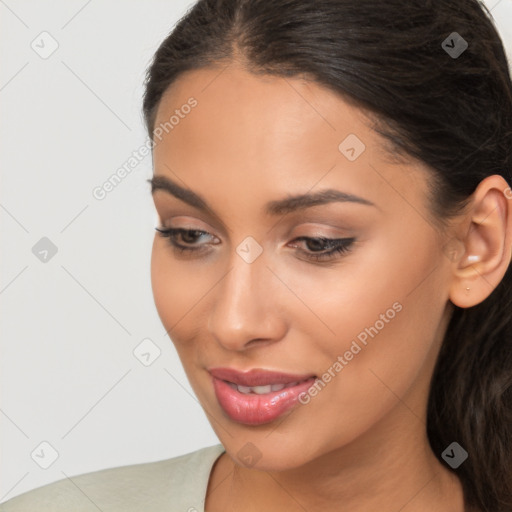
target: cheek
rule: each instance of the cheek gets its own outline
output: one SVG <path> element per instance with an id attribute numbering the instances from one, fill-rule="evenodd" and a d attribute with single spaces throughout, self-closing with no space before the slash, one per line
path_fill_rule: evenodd
<path id="1" fill-rule="evenodd" d="M 171 254 L 172 248 L 167 247 L 168 242 L 164 239 L 160 239 L 155 234 L 151 257 L 151 284 L 155 305 L 163 325 L 172 338 L 175 332 L 180 329 L 186 318 L 187 311 L 191 310 L 199 297 L 193 286 L 196 281 L 185 273 L 179 263 Z"/>
<path id="2" fill-rule="evenodd" d="M 337 355 L 350 350 L 354 340 L 360 344 L 361 350 L 353 360 L 364 361 L 370 356 L 375 358 L 375 364 L 385 363 L 389 366 L 397 365 L 403 359 L 411 358 L 421 364 L 433 343 L 433 338 L 445 307 L 446 301 L 441 292 L 445 278 L 439 260 L 437 244 L 434 234 L 426 229 L 418 235 L 418 241 L 414 247 L 407 240 L 407 226 L 401 225 L 401 231 L 396 228 L 383 231 L 364 246 L 351 258 L 347 258 L 339 267 L 339 272 L 321 282 L 313 275 L 305 280 L 315 298 L 315 307 L 331 331 L 330 339 L 336 341 L 324 344 L 335 350 Z"/>
<path id="3" fill-rule="evenodd" d="M 167 240 L 155 235 L 151 256 L 151 281 L 152 291 L 156 308 L 162 323 L 180 354 L 183 348 L 192 346 L 190 341 L 198 332 L 201 328 L 200 318 L 204 317 L 201 308 L 208 294 L 216 284 L 215 274 L 208 270 L 208 266 L 203 264 L 198 260 L 197 265 L 190 261 L 185 262 L 173 256 L 172 248 L 168 246 Z"/>
<path id="4" fill-rule="evenodd" d="M 309 281 L 303 274 L 303 284 L 310 287 L 311 295 L 316 297 L 315 309 L 329 329 L 329 333 L 320 322 L 316 322 L 316 332 L 309 330 L 309 337 L 317 343 L 317 355 L 322 355 L 324 373 L 318 377 L 326 383 L 311 402 L 317 401 L 318 410 L 335 407 L 338 412 L 336 428 L 346 433 L 348 439 L 361 433 L 399 403 L 401 398 L 407 395 L 405 413 L 414 419 L 414 413 L 421 416 L 424 398 L 437 348 L 436 341 L 438 327 L 442 319 L 445 303 L 440 292 L 444 278 L 441 271 L 432 272 L 436 267 L 435 245 L 426 241 L 422 248 L 401 247 L 400 251 L 390 250 L 390 244 L 378 244 L 358 260 L 348 260 L 345 267 L 341 266 L 338 278 L 322 283 L 312 277 Z M 319 292 L 318 285 L 323 284 L 323 293 Z"/>
<path id="5" fill-rule="evenodd" d="M 151 256 L 151 284 L 155 305 L 161 320 L 167 329 L 170 327 L 169 320 L 173 310 L 173 305 L 176 301 L 174 296 L 175 292 L 175 288 L 172 284 L 172 269 L 166 260 L 162 245 L 162 241 L 158 239 L 158 235 L 155 235 Z"/>

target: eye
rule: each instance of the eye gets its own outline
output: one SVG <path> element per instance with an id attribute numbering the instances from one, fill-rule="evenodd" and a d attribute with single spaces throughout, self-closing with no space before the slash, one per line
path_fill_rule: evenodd
<path id="1" fill-rule="evenodd" d="M 340 257 L 341 255 L 350 251 L 352 245 L 356 239 L 354 237 L 350 238 L 336 239 L 321 237 L 316 238 L 303 236 L 295 239 L 294 241 L 304 241 L 310 250 L 306 250 L 300 249 L 299 252 L 305 255 L 307 259 L 317 262 L 330 261 Z M 202 237 L 214 237 L 210 233 L 200 230 L 194 230 L 182 228 L 171 228 L 165 229 L 156 227 L 156 231 L 163 237 L 168 238 L 171 246 L 178 253 L 182 253 L 186 252 L 190 254 L 205 250 L 205 244 L 197 244 L 196 242 Z M 181 244 L 177 240 L 179 236 L 186 245 Z M 292 244 L 291 247 L 297 247 Z"/>
<path id="2" fill-rule="evenodd" d="M 194 230 L 182 228 L 173 228 L 163 229 L 159 227 L 155 228 L 159 235 L 165 238 L 168 238 L 170 244 L 176 252 L 181 253 L 188 252 L 190 253 L 204 250 L 202 246 L 197 247 L 193 245 L 199 237 L 206 236 L 214 237 L 205 231 L 199 230 Z M 178 237 L 181 237 L 182 241 L 189 245 L 184 245 L 177 242 Z"/>
<path id="3" fill-rule="evenodd" d="M 350 251 L 352 245 L 356 239 L 354 238 L 334 239 L 322 237 L 317 238 L 307 237 L 299 237 L 294 240 L 297 241 L 306 241 L 306 246 L 313 247 L 313 251 L 308 251 L 300 250 L 301 253 L 305 254 L 307 258 L 316 261 L 330 261 L 340 257 L 341 255 Z"/>

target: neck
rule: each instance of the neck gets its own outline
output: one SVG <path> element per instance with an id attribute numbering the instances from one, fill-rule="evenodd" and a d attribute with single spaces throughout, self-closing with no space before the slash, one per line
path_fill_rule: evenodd
<path id="1" fill-rule="evenodd" d="M 237 465 L 224 453 L 223 475 L 219 475 L 221 500 L 214 500 L 223 504 L 218 510 L 252 512 L 264 510 L 268 511 L 311 512 L 366 512 L 373 509 L 382 512 L 464 512 L 462 488 L 457 477 L 438 461 L 431 449 L 427 439 L 424 418 L 417 416 L 400 401 L 393 411 L 356 440 L 342 447 L 329 451 L 300 467 L 282 471 L 265 471 L 247 468 Z M 206 508 L 207 512 L 218 512 L 215 508 Z M 404 425 L 408 425 L 408 430 L 404 431 Z"/>

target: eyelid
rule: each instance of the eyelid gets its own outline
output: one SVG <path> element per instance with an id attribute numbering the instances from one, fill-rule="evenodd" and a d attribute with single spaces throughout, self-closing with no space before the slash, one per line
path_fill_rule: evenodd
<path id="1" fill-rule="evenodd" d="M 351 222 L 347 219 L 338 219 L 334 220 L 330 217 L 324 220 L 320 220 L 315 222 L 305 222 L 294 224 L 292 229 L 289 233 L 291 237 L 297 231 L 301 232 L 296 236 L 305 236 L 319 238 L 340 238 L 351 235 L 355 228 L 354 222 Z"/>
<path id="2" fill-rule="evenodd" d="M 232 233 L 232 229 L 227 226 L 220 220 L 215 217 L 211 218 L 208 214 L 202 214 L 195 211 L 193 207 L 184 204 L 180 202 L 176 205 L 173 202 L 170 206 L 166 201 L 159 204 L 155 200 L 154 203 L 157 214 L 155 225 L 166 227 L 164 223 L 177 223 L 180 228 L 195 230 L 202 230 L 207 231 L 212 234 L 213 230 L 223 236 Z M 204 226 L 205 227 L 195 227 L 194 223 Z M 176 200 L 171 196 L 169 196 L 172 201 Z"/>

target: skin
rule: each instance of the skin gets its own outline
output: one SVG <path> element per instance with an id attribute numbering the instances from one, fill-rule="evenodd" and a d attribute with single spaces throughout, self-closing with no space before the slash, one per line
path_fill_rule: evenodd
<path id="1" fill-rule="evenodd" d="M 500 282 L 510 262 L 512 242 L 512 211 L 506 192 L 508 185 L 499 175 L 481 181 L 468 208 L 442 233 L 429 216 L 427 194 L 428 168 L 420 162 L 393 158 L 363 112 L 332 92 L 311 81 L 252 75 L 237 61 L 225 65 L 186 72 L 165 92 L 158 108 L 155 127 L 166 120 L 193 95 L 199 104 L 154 146 L 154 176 L 166 176 L 202 196 L 212 209 L 206 214 L 159 188 L 152 193 L 161 226 L 205 230 L 208 236 L 177 240 L 179 244 L 203 247 L 204 253 L 195 256 L 179 255 L 162 236 L 155 232 L 151 263 L 152 288 L 158 313 L 176 348 L 193 389 L 226 451 L 215 463 L 208 486 L 205 511 L 340 511 L 360 512 L 464 511 L 460 480 L 436 459 L 426 437 L 426 406 L 431 375 L 453 305 L 467 308 L 484 300 Z M 224 365 L 243 370 L 257 368 L 321 376 L 351 345 L 361 331 L 373 325 L 397 301 L 403 307 L 307 405 L 300 405 L 267 425 L 249 426 L 232 421 L 218 404 L 207 368 Z M 331 187 L 365 198 L 376 206 L 336 202 L 278 216 L 265 215 L 262 208 L 268 201 Z M 349 251 L 324 264 L 308 260 L 308 254 L 329 250 L 295 240 L 299 236 L 356 239 Z M 348 134 L 356 134 L 367 148 L 355 161 L 349 161 L 337 148 Z M 249 264 L 235 250 L 248 235 L 254 238 L 264 251 Z M 261 456 L 250 465 L 237 454 L 243 448 Z M 460 250 L 448 256 L 445 244 Z"/>

